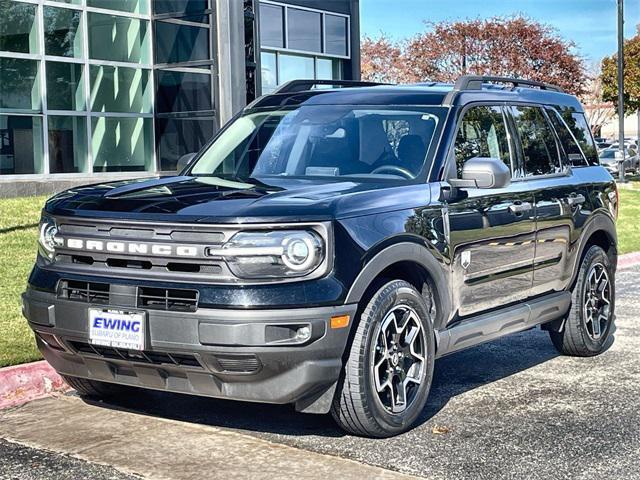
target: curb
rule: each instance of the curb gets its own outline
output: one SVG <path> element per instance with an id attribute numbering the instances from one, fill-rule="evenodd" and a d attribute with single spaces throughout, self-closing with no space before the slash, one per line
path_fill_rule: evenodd
<path id="1" fill-rule="evenodd" d="M 39 361 L 31 363 L 3 368 L 0 369 L 0 410 L 11 407 L 17 406 L 36 399 L 45 397 L 55 393 L 62 393 L 70 389 L 64 381 L 46 361 Z"/>
<path id="2" fill-rule="evenodd" d="M 639 264 L 640 264 L 640 252 L 634 252 L 618 256 L 618 261 L 617 268 L 621 270 L 623 269 L 630 268 Z"/>

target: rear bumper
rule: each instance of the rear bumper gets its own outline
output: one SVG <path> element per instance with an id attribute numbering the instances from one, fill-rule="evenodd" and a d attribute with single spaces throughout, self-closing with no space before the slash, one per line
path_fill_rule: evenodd
<path id="1" fill-rule="evenodd" d="M 282 404 L 295 403 L 298 410 L 319 413 L 327 413 L 342 366 L 342 357 L 347 343 L 349 328 L 331 329 L 328 324 L 332 316 L 349 314 L 353 322 L 357 305 L 301 309 L 241 310 L 199 308 L 196 312 L 179 312 L 147 309 L 147 346 L 143 353 L 93 346 L 89 345 L 88 308 L 111 308 L 58 298 L 56 294 L 28 288 L 23 295 L 23 312 L 36 336 L 38 346 L 46 360 L 61 374 L 152 389 L 239 400 Z M 301 342 L 295 339 L 292 333 L 302 326 L 310 326 L 311 339 Z"/>

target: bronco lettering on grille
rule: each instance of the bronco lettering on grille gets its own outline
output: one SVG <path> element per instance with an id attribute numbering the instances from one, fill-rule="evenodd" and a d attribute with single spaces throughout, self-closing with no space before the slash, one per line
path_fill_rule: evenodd
<path id="1" fill-rule="evenodd" d="M 196 257 L 198 254 L 198 249 L 193 246 L 187 246 L 183 245 L 175 246 L 167 244 L 155 244 L 113 241 L 90 240 L 86 240 L 74 238 L 66 238 L 66 244 L 67 248 L 77 250 L 83 250 L 118 253 L 125 253 L 143 255 L 171 256 L 188 257 Z"/>

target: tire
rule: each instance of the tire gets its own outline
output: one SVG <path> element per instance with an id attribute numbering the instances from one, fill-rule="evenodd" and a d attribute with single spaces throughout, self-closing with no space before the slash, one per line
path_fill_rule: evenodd
<path id="1" fill-rule="evenodd" d="M 564 323 L 564 328 L 559 332 L 549 331 L 551 340 L 558 351 L 565 355 L 587 357 L 598 355 L 608 348 L 608 341 L 611 334 L 615 316 L 615 273 L 608 257 L 604 250 L 598 246 L 591 246 L 582 260 L 576 282 L 572 292 L 572 305 Z M 604 283 L 605 279 L 607 284 L 603 290 L 601 298 L 598 293 Z M 603 314 L 594 315 L 592 309 L 598 309 Z M 585 305 L 590 298 L 596 298 L 589 305 Z M 593 292 L 594 280 L 596 287 L 595 297 Z M 603 298 L 608 297 L 608 304 Z"/>
<path id="2" fill-rule="evenodd" d="M 73 388 L 75 389 L 80 396 L 93 398 L 97 399 L 118 397 L 130 391 L 131 387 L 130 387 L 98 381 L 81 378 L 62 375 L 63 379 Z"/>
<path id="3" fill-rule="evenodd" d="M 361 436 L 382 438 L 396 435 L 409 430 L 424 408 L 431 386 L 434 364 L 435 340 L 429 304 L 410 283 L 394 279 L 377 290 L 362 310 L 359 323 L 348 351 L 348 355 L 332 406 L 331 412 L 338 425 L 349 433 Z M 405 402 L 401 401 L 403 390 Z"/>

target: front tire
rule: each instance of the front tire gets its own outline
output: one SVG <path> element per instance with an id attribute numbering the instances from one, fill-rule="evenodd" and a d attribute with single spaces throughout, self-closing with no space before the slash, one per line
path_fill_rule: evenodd
<path id="1" fill-rule="evenodd" d="M 564 328 L 559 332 L 549 331 L 551 340 L 558 351 L 565 355 L 587 357 L 598 355 L 608 348 L 608 341 L 611 334 L 614 320 L 615 300 L 615 272 L 605 251 L 600 246 L 591 246 L 582 260 L 576 283 L 572 291 L 572 305 L 564 324 Z"/>
<path id="2" fill-rule="evenodd" d="M 430 390 L 434 365 L 435 342 L 429 305 L 416 289 L 406 281 L 394 280 L 383 285 L 372 297 L 363 311 L 349 351 L 343 374 L 331 410 L 335 420 L 344 430 L 355 435 L 384 438 L 396 435 L 409 429 L 423 410 Z"/>

